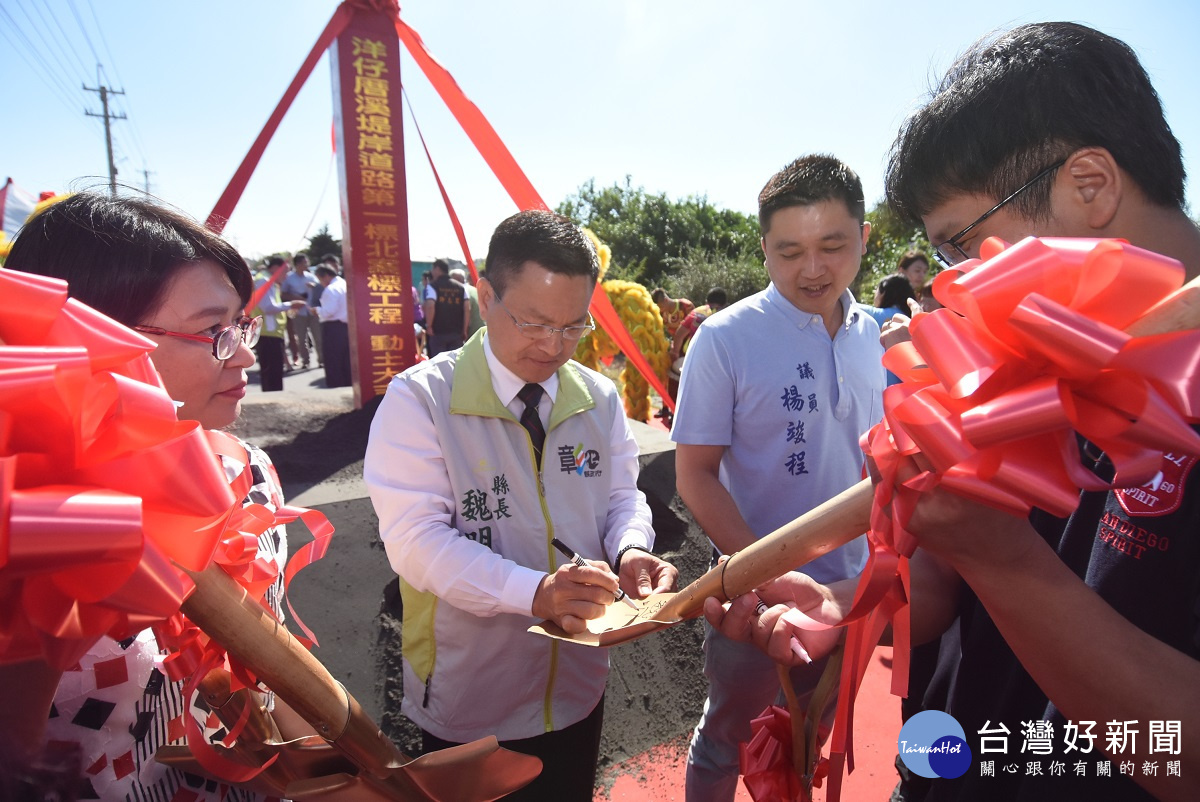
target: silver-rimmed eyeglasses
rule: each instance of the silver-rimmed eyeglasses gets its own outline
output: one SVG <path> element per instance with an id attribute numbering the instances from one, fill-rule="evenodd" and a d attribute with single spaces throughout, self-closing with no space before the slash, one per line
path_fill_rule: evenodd
<path id="1" fill-rule="evenodd" d="M 499 295 L 493 295 L 496 301 L 509 317 L 525 338 L 533 340 L 539 340 L 551 338 L 556 334 L 561 334 L 565 341 L 575 342 L 596 328 L 594 321 L 589 311 L 587 324 L 558 328 L 542 324 L 520 322 L 507 308 L 503 303 Z"/>

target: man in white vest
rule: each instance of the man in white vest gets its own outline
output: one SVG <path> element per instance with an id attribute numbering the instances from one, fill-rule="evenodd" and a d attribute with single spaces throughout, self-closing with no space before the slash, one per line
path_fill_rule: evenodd
<path id="1" fill-rule="evenodd" d="M 605 651 L 530 635 L 525 629 L 540 619 L 551 619 L 570 632 L 583 631 L 586 620 L 599 617 L 620 589 L 637 598 L 674 588 L 678 572 L 650 553 L 654 540 L 649 507 L 636 486 L 639 453 L 612 381 L 569 360 L 579 339 L 595 327 L 588 310 L 598 275 L 598 259 L 590 240 L 568 219 L 546 211 L 524 211 L 504 221 L 494 232 L 478 294 L 485 326 L 462 347 L 411 368 L 393 379 L 372 424 L 364 471 L 391 564 L 400 576 L 403 603 L 404 713 L 422 729 L 425 752 L 495 734 L 506 747 L 542 758 L 543 774 L 511 799 L 592 800 L 608 663 Z M 575 566 L 551 544 L 555 537 L 588 563 Z"/>

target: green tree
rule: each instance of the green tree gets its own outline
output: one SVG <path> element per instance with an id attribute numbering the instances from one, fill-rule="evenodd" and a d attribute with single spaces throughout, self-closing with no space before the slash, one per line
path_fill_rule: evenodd
<path id="1" fill-rule="evenodd" d="M 866 218 L 872 227 L 859 274 L 852 289 L 858 300 L 868 303 L 872 300 L 876 287 L 883 278 L 894 272 L 901 256 L 909 249 L 916 249 L 924 252 L 930 265 L 932 277 L 938 266 L 932 255 L 932 249 L 923 227 L 902 220 L 882 200 L 866 213 Z"/>
<path id="2" fill-rule="evenodd" d="M 308 238 L 309 244 L 308 252 L 311 262 L 315 262 L 332 253 L 342 260 L 342 242 L 331 237 L 328 224 L 324 224 L 313 236 Z"/>
<path id="3" fill-rule="evenodd" d="M 735 260 L 757 249 L 759 237 L 757 219 L 738 212 L 716 208 L 703 196 L 689 196 L 681 200 L 671 200 L 665 193 L 649 194 L 641 187 L 633 187 L 630 176 L 622 183 L 599 189 L 591 178 L 556 208 L 559 213 L 592 230 L 613 252 L 608 276 L 636 281 L 650 287 L 665 283 L 672 270 L 672 260 L 697 257 L 701 253 Z"/>
<path id="4" fill-rule="evenodd" d="M 713 254 L 693 249 L 681 256 L 668 259 L 670 274 L 662 285 L 671 297 L 687 298 L 698 306 L 704 303 L 709 290 L 715 287 L 725 288 L 729 304 L 765 289 L 770 280 L 762 258 L 743 253 L 733 258 L 722 254 Z"/>

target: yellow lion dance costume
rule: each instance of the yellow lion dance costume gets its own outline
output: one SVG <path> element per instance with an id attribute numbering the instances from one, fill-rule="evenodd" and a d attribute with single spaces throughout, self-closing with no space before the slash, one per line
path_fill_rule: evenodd
<path id="1" fill-rule="evenodd" d="M 600 279 L 605 292 L 634 341 L 655 371 L 661 381 L 665 386 L 670 362 L 668 346 L 659 309 L 652 301 L 648 290 L 638 283 L 620 280 L 602 281 L 611 259 L 611 250 L 599 240 L 593 232 L 583 228 L 596 247 L 600 261 Z M 650 384 L 628 359 L 620 378 L 623 382 L 626 414 L 630 418 L 644 422 L 649 421 L 651 410 Z M 598 328 L 580 341 L 575 353 L 575 360 L 588 367 L 599 371 L 602 360 L 616 356 L 620 351 L 609 335 Z"/>

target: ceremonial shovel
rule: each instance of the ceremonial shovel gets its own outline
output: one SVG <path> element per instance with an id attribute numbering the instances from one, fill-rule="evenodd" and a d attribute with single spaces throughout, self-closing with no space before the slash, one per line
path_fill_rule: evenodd
<path id="1" fill-rule="evenodd" d="M 607 647 L 634 640 L 701 614 L 705 597 L 712 596 L 724 602 L 746 593 L 796 567 L 807 563 L 854 539 L 868 530 L 874 488 L 870 479 L 864 480 L 731 556 L 677 593 L 658 594 L 639 601 L 640 609 L 635 613 L 623 605 L 608 605 L 604 616 L 588 621 L 588 629 L 577 635 L 568 634 L 552 621 L 544 621 L 530 628 L 530 632 L 586 645 Z M 1141 337 L 1200 328 L 1200 281 L 1199 277 L 1180 288 L 1153 307 L 1126 329 L 1126 334 Z"/>
<path id="2" fill-rule="evenodd" d="M 244 690 L 231 694 L 222 672 L 212 672 L 200 682 L 203 695 L 227 727 L 233 727 L 248 705 L 247 720 L 233 749 L 216 748 L 223 758 L 258 767 L 276 753 L 276 761 L 244 786 L 297 800 L 433 802 L 489 802 L 528 784 L 542 771 L 540 759 L 500 748 L 494 736 L 411 760 L 400 752 L 361 709 L 355 699 L 266 609 L 249 599 L 243 588 L 214 564 L 202 572 L 187 572 L 197 588 L 181 607 L 186 616 L 255 675 L 320 735 L 282 743 L 277 727 Z M 156 759 L 190 772 L 210 776 L 192 755 L 189 747 L 162 747 Z"/>

